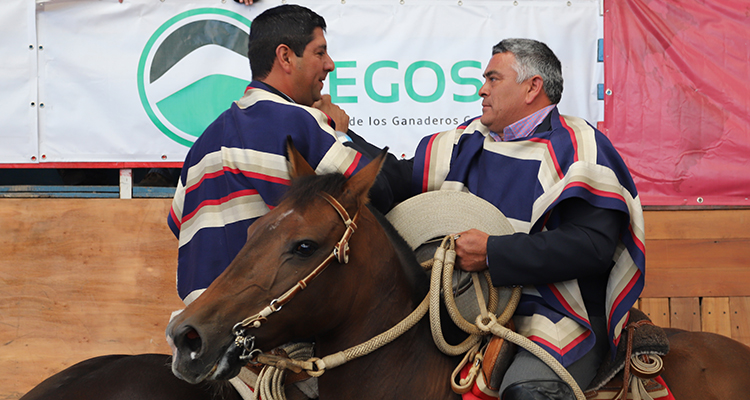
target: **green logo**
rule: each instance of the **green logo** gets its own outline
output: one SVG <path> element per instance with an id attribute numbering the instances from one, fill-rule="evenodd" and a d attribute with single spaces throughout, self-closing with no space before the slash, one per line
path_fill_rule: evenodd
<path id="1" fill-rule="evenodd" d="M 251 21 L 238 13 L 216 8 L 202 8 L 184 12 L 172 18 L 159 27 L 146 44 L 139 61 L 137 76 L 139 96 L 145 111 L 156 127 L 175 142 L 190 147 L 210 123 L 231 106 L 232 102 L 242 96 L 250 78 L 250 70 L 246 54 Z"/>

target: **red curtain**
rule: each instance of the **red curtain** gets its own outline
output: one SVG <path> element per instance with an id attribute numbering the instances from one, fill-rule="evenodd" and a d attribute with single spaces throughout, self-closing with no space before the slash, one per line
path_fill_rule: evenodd
<path id="1" fill-rule="evenodd" d="M 644 205 L 750 205 L 750 57 L 750 0 L 606 0 L 604 4 L 604 36 L 605 108 L 604 133 L 610 138 L 629 166 Z"/>

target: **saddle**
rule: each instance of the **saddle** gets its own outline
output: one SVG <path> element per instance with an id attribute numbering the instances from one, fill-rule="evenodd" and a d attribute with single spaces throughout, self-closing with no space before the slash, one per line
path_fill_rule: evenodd
<path id="1" fill-rule="evenodd" d="M 632 308 L 625 328 L 623 332 L 615 355 L 608 354 L 585 393 L 588 400 L 639 399 L 668 399 L 670 395 L 662 380 L 658 377 L 661 372 L 659 357 L 669 353 L 669 342 L 662 328 L 655 326 L 644 313 L 637 309 Z M 481 363 L 481 373 L 477 374 L 476 381 L 471 387 L 467 387 L 461 394 L 470 393 L 463 398 L 499 398 L 498 388 L 515 352 L 515 345 L 497 337 L 493 337 L 482 354 L 478 358 Z M 463 368 L 462 377 L 469 376 L 470 364 Z"/>

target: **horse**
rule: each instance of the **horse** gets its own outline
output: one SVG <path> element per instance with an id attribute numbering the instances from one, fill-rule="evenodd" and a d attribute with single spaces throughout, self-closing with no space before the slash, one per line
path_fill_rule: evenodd
<path id="1" fill-rule="evenodd" d="M 374 181 L 383 159 L 383 154 L 349 179 L 340 174 L 318 175 L 290 145 L 292 183 L 287 196 L 277 207 L 250 226 L 246 244 L 224 273 L 216 279 L 204 293 L 169 323 L 167 334 L 173 350 L 173 372 L 191 383 L 228 379 L 236 375 L 247 360 L 239 352 L 269 350 L 288 342 L 314 340 L 317 356 L 332 354 L 368 340 L 395 325 L 415 309 L 428 289 L 424 275 L 409 248 L 384 218 L 365 205 L 368 191 Z M 460 398 L 450 388 L 450 376 L 458 361 L 435 350 L 427 321 L 422 320 L 412 329 L 391 343 L 370 354 L 326 371 L 318 378 L 320 399 L 438 398 L 443 399 Z M 665 366 L 662 377 L 678 399 L 726 399 L 750 393 L 750 347 L 719 335 L 668 329 L 671 351 L 663 359 Z M 320 268 L 331 256 L 339 238 L 348 235 L 350 250 L 347 263 L 336 257 L 324 271 Z M 346 222 L 349 215 L 356 215 L 356 233 L 351 233 Z M 240 342 L 251 338 L 252 345 L 244 349 Z M 344 209 L 343 214 L 334 203 Z"/>
<path id="2" fill-rule="evenodd" d="M 96 357 L 82 361 L 48 378 L 24 395 L 20 400 L 105 400 L 128 399 L 171 400 L 243 400 L 238 392 L 227 382 L 205 382 L 195 386 L 174 376 L 171 370 L 171 356 L 164 354 L 140 354 L 138 355 L 109 355 Z"/>
<path id="3" fill-rule="evenodd" d="M 330 355 L 365 341 L 391 327 L 414 310 L 428 291 L 428 282 L 411 249 L 383 217 L 366 206 L 368 193 L 383 160 L 382 155 L 349 179 L 339 174 L 317 176 L 300 155 L 290 146 L 292 184 L 288 194 L 280 204 L 249 227 L 247 243 L 225 272 L 197 299 L 171 321 L 166 332 L 173 349 L 173 355 L 103 356 L 85 361 L 52 376 L 24 396 L 22 400 L 67 399 L 234 400 L 240 397 L 225 381 L 235 376 L 246 363 L 248 349 L 272 349 L 289 342 L 314 340 L 317 355 Z M 406 333 L 380 349 L 335 368 L 328 368 L 318 379 L 320 399 L 432 398 L 459 399 L 449 386 L 450 373 L 460 360 L 440 353 L 433 344 L 429 325 L 424 319 Z M 665 367 L 661 375 L 677 400 L 743 398 L 750 390 L 750 348 L 725 336 L 666 328 L 671 350 L 663 359 Z M 350 250 L 340 245 L 337 254 L 328 253 L 346 234 Z M 319 267 L 333 254 L 332 260 L 324 271 Z M 271 314 L 257 316 L 259 310 L 271 310 Z M 254 314 L 253 324 L 241 324 Z M 284 296 L 294 287 L 294 298 Z M 335 209 L 334 202 L 341 205 L 343 211 Z M 309 281 L 311 271 L 317 275 Z M 283 306 L 276 300 L 285 298 Z"/>

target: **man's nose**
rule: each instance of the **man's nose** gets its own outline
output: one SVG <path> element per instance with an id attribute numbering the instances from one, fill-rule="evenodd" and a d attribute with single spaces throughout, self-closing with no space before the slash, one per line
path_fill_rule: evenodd
<path id="1" fill-rule="evenodd" d="M 489 96 L 489 91 L 487 88 L 487 83 L 484 83 L 480 88 L 478 92 L 478 95 L 483 98 Z"/>
<path id="2" fill-rule="evenodd" d="M 335 69 L 335 65 L 331 57 L 327 54 L 326 55 L 323 67 L 326 72 L 331 72 Z"/>

